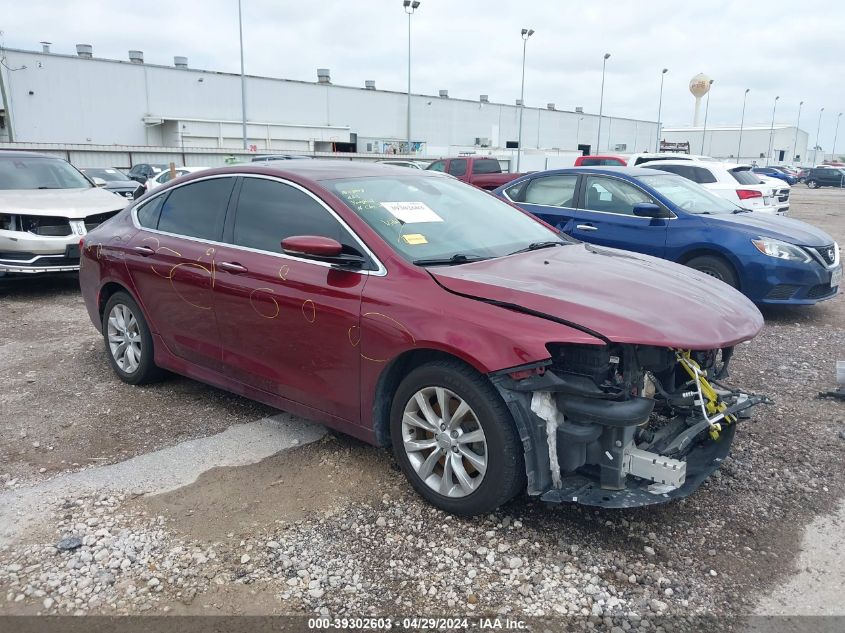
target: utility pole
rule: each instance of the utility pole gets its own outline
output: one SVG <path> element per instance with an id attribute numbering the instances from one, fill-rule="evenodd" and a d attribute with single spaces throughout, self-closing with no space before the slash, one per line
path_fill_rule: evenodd
<path id="1" fill-rule="evenodd" d="M 533 35 L 534 29 L 527 29 L 523 28 L 521 31 L 521 36 L 523 40 L 523 48 L 522 71 L 520 102 L 517 156 L 516 172 L 520 172 L 520 167 L 522 148 L 522 135 L 523 123 L 524 101 L 525 69 L 526 60 L 527 42 L 529 38 Z"/>
<path id="2" fill-rule="evenodd" d="M 610 53 L 605 53 L 603 58 L 602 75 L 600 97 L 600 104 L 597 136 L 596 149 L 596 154 L 600 153 L 600 142 L 602 121 L 603 105 L 603 97 L 605 80 L 606 60 L 611 57 Z"/>
<path id="3" fill-rule="evenodd" d="M 248 149 L 246 114 L 245 77 L 244 70 L 244 56 L 243 39 L 242 16 L 242 1 L 238 0 L 239 37 L 240 43 L 240 63 L 241 85 L 242 119 L 242 126 L 243 148 Z"/>

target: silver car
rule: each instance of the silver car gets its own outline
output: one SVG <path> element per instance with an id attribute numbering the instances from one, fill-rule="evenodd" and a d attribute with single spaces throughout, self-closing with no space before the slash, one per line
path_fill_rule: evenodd
<path id="1" fill-rule="evenodd" d="M 79 238 L 118 212 L 126 205 L 126 199 L 96 186 L 66 161 L 56 156 L 21 151 L 0 151 L 0 273 L 42 273 L 79 270 Z"/>

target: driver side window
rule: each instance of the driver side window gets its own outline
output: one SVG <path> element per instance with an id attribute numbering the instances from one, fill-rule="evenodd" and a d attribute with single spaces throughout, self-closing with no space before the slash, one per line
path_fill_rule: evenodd
<path id="1" fill-rule="evenodd" d="M 594 176 L 587 176 L 584 191 L 584 209 L 594 211 L 633 216 L 634 205 L 638 203 L 654 203 L 655 200 L 633 185 L 621 180 L 610 178 Z"/>

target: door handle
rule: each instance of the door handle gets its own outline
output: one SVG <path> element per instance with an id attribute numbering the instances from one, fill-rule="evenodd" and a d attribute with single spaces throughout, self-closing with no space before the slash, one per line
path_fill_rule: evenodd
<path id="1" fill-rule="evenodd" d="M 248 269 L 242 265 L 236 262 L 221 262 L 217 264 L 217 267 L 228 272 L 235 274 L 248 272 Z"/>
<path id="2" fill-rule="evenodd" d="M 134 251 L 145 257 L 147 257 L 155 254 L 155 250 L 148 246 L 144 245 L 134 246 Z"/>
<path id="3" fill-rule="evenodd" d="M 599 229 L 593 225 L 589 224 L 578 224 L 580 225 L 576 225 L 576 228 L 580 230 L 587 231 L 596 231 Z"/>

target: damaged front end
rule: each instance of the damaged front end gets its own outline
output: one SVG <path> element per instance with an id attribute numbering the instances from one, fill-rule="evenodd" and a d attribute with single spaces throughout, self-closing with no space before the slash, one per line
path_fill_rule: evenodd
<path id="1" fill-rule="evenodd" d="M 607 507 L 631 507 L 653 504 L 688 496 L 718 467 L 729 452 L 738 419 L 748 416 L 751 407 L 771 400 L 724 387 L 718 380 L 726 376 L 733 349 L 695 351 L 625 344 L 589 345 L 549 344 L 550 361 L 497 372 L 490 377 L 507 404 L 519 428 L 525 454 L 529 493 L 551 502 L 570 502 Z"/>

